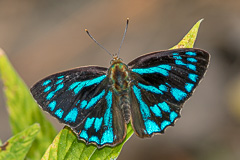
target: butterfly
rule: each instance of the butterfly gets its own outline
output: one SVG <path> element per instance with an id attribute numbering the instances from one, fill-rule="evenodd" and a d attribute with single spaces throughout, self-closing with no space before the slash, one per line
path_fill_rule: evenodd
<path id="1" fill-rule="evenodd" d="M 166 50 L 149 53 L 141 56 L 126 64 L 117 56 L 113 56 L 113 59 L 109 68 L 97 66 L 89 66 L 81 67 L 57 73 L 49 76 L 39 81 L 30 89 L 33 96 L 42 109 L 46 111 L 63 123 L 69 126 L 76 134 L 79 140 L 83 140 L 88 144 L 94 144 L 98 147 L 109 146 L 114 146 L 123 142 L 126 136 L 127 124 L 130 122 L 136 135 L 142 138 L 151 137 L 156 134 L 163 133 L 168 126 L 173 126 L 176 119 L 180 118 L 180 112 L 185 101 L 190 97 L 204 75 L 208 66 L 209 60 L 209 54 L 204 50 L 192 48 L 182 48 L 180 49 Z M 125 27 L 124 38 L 126 32 L 127 26 Z M 96 40 L 88 33 L 94 41 Z"/>

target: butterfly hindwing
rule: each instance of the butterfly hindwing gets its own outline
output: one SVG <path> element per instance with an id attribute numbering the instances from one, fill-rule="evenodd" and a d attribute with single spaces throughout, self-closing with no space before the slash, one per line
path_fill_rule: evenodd
<path id="1" fill-rule="evenodd" d="M 94 143 L 98 145 L 98 147 L 104 146 L 105 145 L 109 145 L 113 146 L 123 141 L 126 135 L 126 125 L 121 111 L 119 107 L 117 107 L 117 101 L 115 100 L 115 96 L 111 90 L 105 92 L 104 98 L 103 98 L 95 105 L 95 109 L 91 112 L 89 114 L 83 121 L 80 125 L 72 129 L 77 133 L 79 139 L 83 139 L 85 142 L 90 143 Z"/>
<path id="2" fill-rule="evenodd" d="M 205 72 L 209 61 L 209 54 L 203 50 L 197 49 L 179 49 L 155 52 L 141 56 L 129 63 L 129 67 L 132 71 L 131 75 L 133 80 L 132 93 L 132 120 L 133 128 L 140 137 L 150 137 L 154 133 L 162 133 L 167 126 L 174 124 L 175 119 L 179 118 L 180 116 L 179 112 L 183 104 L 192 94 Z"/>
<path id="3" fill-rule="evenodd" d="M 142 138 L 146 137 L 150 137 L 155 133 L 163 133 L 166 127 L 172 125 L 170 126 L 174 125 L 174 121 L 178 118 L 180 117 L 180 107 L 165 101 L 158 95 L 149 92 L 136 85 L 135 84 L 132 88 L 132 105 L 131 109 L 132 119 L 132 125 L 137 135 Z"/>

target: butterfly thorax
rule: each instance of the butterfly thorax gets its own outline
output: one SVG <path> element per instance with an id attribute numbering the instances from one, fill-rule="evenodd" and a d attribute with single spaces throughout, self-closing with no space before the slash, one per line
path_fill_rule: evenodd
<path id="1" fill-rule="evenodd" d="M 127 65 L 123 63 L 120 59 L 114 59 L 111 66 L 110 67 L 108 71 L 108 74 L 110 81 L 111 86 L 112 84 L 112 88 L 116 95 L 117 94 L 121 94 L 128 91 L 130 87 L 130 71 L 127 66 Z"/>
<path id="2" fill-rule="evenodd" d="M 129 92 L 131 79 L 130 76 L 130 71 L 127 66 L 127 65 L 122 62 L 119 58 L 117 58 L 112 61 L 112 65 L 110 67 L 108 71 L 108 75 L 113 93 L 116 95 L 116 102 L 118 102 L 118 105 L 121 109 L 126 123 L 128 123 L 130 119 L 130 105 Z"/>

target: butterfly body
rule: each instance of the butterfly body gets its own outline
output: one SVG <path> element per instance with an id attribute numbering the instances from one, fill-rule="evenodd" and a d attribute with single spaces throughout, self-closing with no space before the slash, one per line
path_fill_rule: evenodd
<path id="1" fill-rule="evenodd" d="M 51 75 L 38 82 L 30 89 L 33 96 L 42 109 L 46 111 L 63 123 L 71 127 L 79 139 L 91 144 L 94 144 L 100 147 L 107 145 L 114 146 L 122 142 L 126 136 L 127 124 L 130 122 L 135 132 L 140 138 L 151 137 L 155 134 L 163 133 L 168 126 L 173 126 L 175 121 L 180 117 L 180 111 L 184 103 L 192 94 L 194 90 L 204 75 L 209 63 L 209 53 L 200 49 L 183 48 L 181 49 L 159 51 L 147 54 L 139 57 L 127 64 L 123 63 L 121 59 L 117 57 L 114 58 L 109 68 L 94 66 L 81 67 Z"/>
<path id="2" fill-rule="evenodd" d="M 131 72 L 126 64 L 125 64 L 117 57 L 115 57 L 108 71 L 108 75 L 110 82 L 111 86 L 111 90 L 112 90 L 116 97 L 116 101 L 118 105 L 117 105 L 120 109 L 124 118 L 125 122 L 125 123 L 129 123 L 130 119 L 130 106 L 131 102 L 130 97 L 131 79 Z"/>

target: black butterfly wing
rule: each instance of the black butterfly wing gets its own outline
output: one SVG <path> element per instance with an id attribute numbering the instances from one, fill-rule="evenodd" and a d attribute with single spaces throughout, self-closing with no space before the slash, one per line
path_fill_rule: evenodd
<path id="1" fill-rule="evenodd" d="M 126 133 L 126 125 L 122 116 L 117 110 L 113 101 L 113 97 L 109 96 L 108 76 L 106 76 L 107 68 L 95 66 L 90 66 L 86 67 L 82 67 L 51 75 L 38 82 L 30 89 L 33 96 L 42 109 L 46 111 L 56 118 L 62 123 L 69 125 L 76 133 L 79 139 L 82 139 L 88 143 L 94 143 L 98 146 L 102 146 L 106 144 L 114 145 L 125 137 Z"/>
<path id="2" fill-rule="evenodd" d="M 155 52 L 141 56 L 128 64 L 132 72 L 133 85 L 132 90 L 132 108 L 131 106 L 132 122 L 133 127 L 139 137 L 149 137 L 156 133 L 164 132 L 165 128 L 170 125 L 173 125 L 175 120 L 180 117 L 179 113 L 183 104 L 192 94 L 194 90 L 202 78 L 207 68 L 209 61 L 209 54 L 201 49 L 182 48 L 184 49 L 179 49 Z"/>

